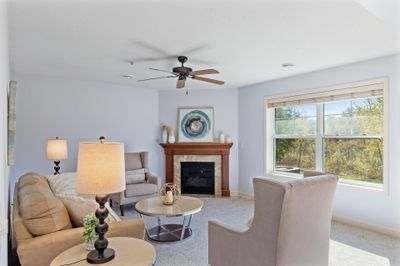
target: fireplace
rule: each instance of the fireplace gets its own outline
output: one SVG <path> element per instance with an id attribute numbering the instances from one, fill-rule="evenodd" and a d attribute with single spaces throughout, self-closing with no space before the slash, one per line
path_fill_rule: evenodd
<path id="1" fill-rule="evenodd" d="M 233 144 L 231 143 L 177 143 L 171 144 L 162 143 L 161 145 L 164 149 L 165 156 L 166 178 L 166 182 L 174 183 L 175 184 L 182 188 L 181 181 L 181 176 L 182 172 L 181 167 L 182 162 L 214 162 L 214 196 L 230 196 L 229 183 L 229 158 L 230 150 Z M 212 193 L 211 191 L 206 193 Z"/>
<path id="2" fill-rule="evenodd" d="M 215 191 L 215 171 L 214 173 L 215 166 L 215 162 L 181 162 L 181 189 L 183 194 L 209 194 L 214 195 Z"/>

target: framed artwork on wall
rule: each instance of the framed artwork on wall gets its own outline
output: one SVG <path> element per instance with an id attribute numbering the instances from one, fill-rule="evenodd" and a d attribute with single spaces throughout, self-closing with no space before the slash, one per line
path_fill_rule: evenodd
<path id="1" fill-rule="evenodd" d="M 178 109 L 178 142 L 214 142 L 214 111 L 213 107 L 183 107 Z"/>
<path id="2" fill-rule="evenodd" d="M 7 152 L 8 152 L 7 157 L 7 161 L 8 165 L 14 165 L 15 159 L 15 148 L 16 126 L 16 81 L 10 81 L 9 85 L 8 96 L 8 133 Z"/>

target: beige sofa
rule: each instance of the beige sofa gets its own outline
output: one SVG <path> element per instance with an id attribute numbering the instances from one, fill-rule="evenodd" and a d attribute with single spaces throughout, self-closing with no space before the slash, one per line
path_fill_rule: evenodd
<path id="1" fill-rule="evenodd" d="M 79 197 L 64 197 L 63 199 L 56 197 L 49 185 L 47 178 L 35 173 L 27 173 L 21 177 L 15 186 L 12 223 L 13 225 L 13 239 L 17 252 L 19 260 L 22 266 L 48 266 L 53 259 L 60 253 L 67 249 L 83 242 L 83 227 L 79 226 L 84 216 L 88 213 L 93 212 L 96 208 L 96 204 L 91 200 Z M 109 224 L 109 230 L 106 237 L 120 236 L 144 238 L 144 222 L 140 219 L 121 221 L 116 215 L 112 213 Z"/>
<path id="2" fill-rule="evenodd" d="M 143 199 L 155 196 L 157 197 L 161 182 L 160 178 L 156 177 L 149 173 L 148 158 L 148 152 L 136 152 L 134 153 L 125 153 L 125 169 L 127 172 L 130 171 L 142 169 L 145 171 L 145 180 L 142 182 L 131 184 L 126 184 L 126 190 L 122 192 L 110 195 L 110 202 L 112 206 L 113 202 L 118 203 L 120 207 L 121 215 L 124 216 L 124 205 L 135 203 Z"/>

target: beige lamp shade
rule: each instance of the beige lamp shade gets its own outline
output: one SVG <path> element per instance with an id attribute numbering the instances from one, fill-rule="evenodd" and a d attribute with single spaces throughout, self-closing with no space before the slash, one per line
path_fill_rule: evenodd
<path id="1" fill-rule="evenodd" d="M 125 170 L 124 147 L 123 143 L 96 143 L 83 142 L 79 144 L 79 146 L 77 169 L 77 191 L 82 194 L 101 195 L 106 195 L 123 191 L 125 190 Z"/>
<path id="2" fill-rule="evenodd" d="M 52 160 L 56 161 L 63 160 L 68 158 L 67 141 L 68 140 L 56 139 L 51 139 L 47 141 L 46 150 L 46 159 L 48 160 Z"/>

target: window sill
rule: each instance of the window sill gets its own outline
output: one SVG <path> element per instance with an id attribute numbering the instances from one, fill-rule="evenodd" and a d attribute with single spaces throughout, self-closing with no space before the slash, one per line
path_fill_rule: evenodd
<path id="1" fill-rule="evenodd" d="M 368 191 L 378 193 L 388 194 L 388 192 L 385 186 L 383 185 L 364 184 L 360 183 L 362 182 L 341 180 L 339 178 L 338 186 L 342 188 L 349 189 L 365 191 Z M 292 180 L 299 179 L 303 178 L 303 176 L 298 174 L 289 174 L 278 172 L 270 172 L 265 175 L 279 181 L 287 181 Z"/>

